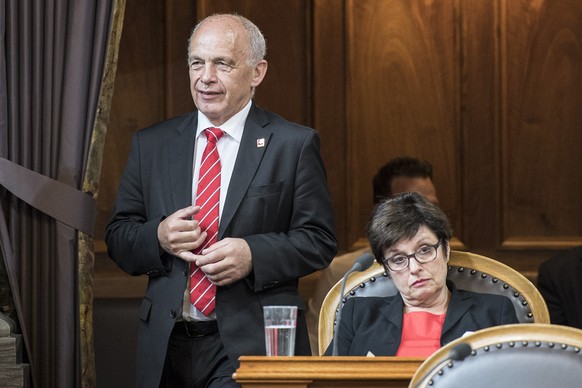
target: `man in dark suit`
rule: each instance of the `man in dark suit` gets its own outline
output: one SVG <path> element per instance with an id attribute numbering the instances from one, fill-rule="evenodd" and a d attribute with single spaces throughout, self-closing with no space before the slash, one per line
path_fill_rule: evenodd
<path id="1" fill-rule="evenodd" d="M 539 269 L 538 280 L 538 287 L 546 302 L 550 313 L 551 323 L 570 326 L 582 329 L 582 287 L 580 282 L 582 277 L 582 245 L 558 254 L 552 258 L 542 263 Z"/>
<path id="2" fill-rule="evenodd" d="M 326 176 L 319 150 L 319 138 L 314 130 L 290 122 L 255 105 L 252 100 L 255 89 L 264 78 L 267 69 L 265 40 L 255 25 L 239 15 L 212 15 L 198 24 L 189 39 L 188 60 L 191 91 L 197 110 L 189 114 L 157 124 L 136 133 L 115 203 L 113 216 L 106 229 L 106 240 L 110 257 L 129 274 L 149 276 L 147 291 L 141 307 L 138 340 L 137 380 L 140 387 L 177 386 L 225 387 L 238 386 L 231 378 L 241 355 L 265 355 L 265 346 L 262 307 L 266 305 L 295 305 L 299 307 L 295 355 L 311 355 L 304 315 L 305 306 L 298 294 L 298 278 L 327 266 L 337 251 L 330 197 L 326 184 Z M 202 154 L 207 144 L 205 129 L 218 126 L 224 134 L 216 143 L 221 164 L 218 241 L 206 247 L 210 238 L 203 220 L 197 217 L 206 210 L 196 199 Z M 211 309 L 199 308 L 190 298 L 190 270 L 202 271 L 215 293 Z"/>

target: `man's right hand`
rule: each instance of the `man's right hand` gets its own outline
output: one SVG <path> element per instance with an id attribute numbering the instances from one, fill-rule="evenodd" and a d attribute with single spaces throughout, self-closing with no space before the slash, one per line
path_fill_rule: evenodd
<path id="1" fill-rule="evenodd" d="M 200 206 L 190 206 L 179 210 L 167 217 L 159 224 L 157 234 L 160 246 L 165 251 L 184 260 L 190 261 L 194 260 L 196 256 L 191 252 L 203 244 L 206 237 L 206 232 L 202 232 L 198 221 L 192 218 L 199 212 Z"/>

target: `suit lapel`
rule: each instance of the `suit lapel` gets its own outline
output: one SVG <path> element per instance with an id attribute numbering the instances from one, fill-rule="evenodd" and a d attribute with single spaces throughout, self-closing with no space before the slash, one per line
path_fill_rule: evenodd
<path id="1" fill-rule="evenodd" d="M 449 301 L 449 306 L 454 306 L 454 308 L 451 308 L 447 311 L 441 334 L 441 338 L 445 338 L 446 333 L 462 318 L 472 305 L 472 298 L 468 296 L 463 296 L 457 291 L 455 286 L 447 280 L 447 284 L 452 293 L 450 303 Z"/>
<path id="2" fill-rule="evenodd" d="M 398 328 L 402 328 L 404 306 L 403 301 L 399 293 L 392 298 L 381 306 L 380 311 L 383 316 L 392 324 Z"/>
<path id="3" fill-rule="evenodd" d="M 369 350 L 377 356 L 383 356 L 395 354 L 400 343 L 400 334 L 402 330 L 403 322 L 403 301 L 399 294 L 388 300 L 381 306 L 379 310 L 389 323 L 381 325 L 383 329 L 378 331 L 378 338 L 373 342 L 379 347 Z"/>
<path id="4" fill-rule="evenodd" d="M 175 129 L 175 135 L 169 139 L 166 146 L 169 160 L 167 173 L 170 178 L 170 186 L 166 189 L 171 191 L 174 211 L 192 205 L 192 199 L 193 159 L 197 122 L 197 113 L 195 111 L 184 119 L 180 125 Z"/>
<path id="5" fill-rule="evenodd" d="M 261 160 L 268 146 L 272 132 L 266 128 L 268 120 L 264 112 L 253 104 L 247 118 L 230 183 L 221 219 L 219 230 L 219 239 L 223 238 L 224 233 L 230 223 L 258 169 Z M 263 147 L 258 145 L 259 141 L 264 141 Z"/>

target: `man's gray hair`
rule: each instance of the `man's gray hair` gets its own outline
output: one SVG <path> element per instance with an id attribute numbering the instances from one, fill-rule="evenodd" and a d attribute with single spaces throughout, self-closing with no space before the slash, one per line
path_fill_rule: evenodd
<path id="1" fill-rule="evenodd" d="M 236 13 L 230 13 L 228 14 L 214 14 L 207 17 L 200 21 L 193 29 L 188 40 L 188 56 L 187 61 L 189 61 L 189 50 L 192 37 L 197 30 L 204 22 L 214 18 L 227 17 L 231 18 L 239 22 L 247 32 L 249 39 L 250 52 L 247 65 L 254 66 L 264 59 L 266 55 L 266 41 L 260 29 L 252 22 L 248 19 Z"/>

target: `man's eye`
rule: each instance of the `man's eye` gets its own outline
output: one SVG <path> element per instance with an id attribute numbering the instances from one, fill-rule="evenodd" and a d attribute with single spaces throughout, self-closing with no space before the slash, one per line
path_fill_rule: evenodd
<path id="1" fill-rule="evenodd" d="M 224 71 L 228 72 L 232 70 L 232 66 L 231 66 L 228 64 L 221 62 L 217 64 L 217 66 L 220 71 Z"/>
<path id="2" fill-rule="evenodd" d="M 190 69 L 193 70 L 199 70 L 203 68 L 203 63 L 199 61 L 195 61 L 190 64 Z"/>

